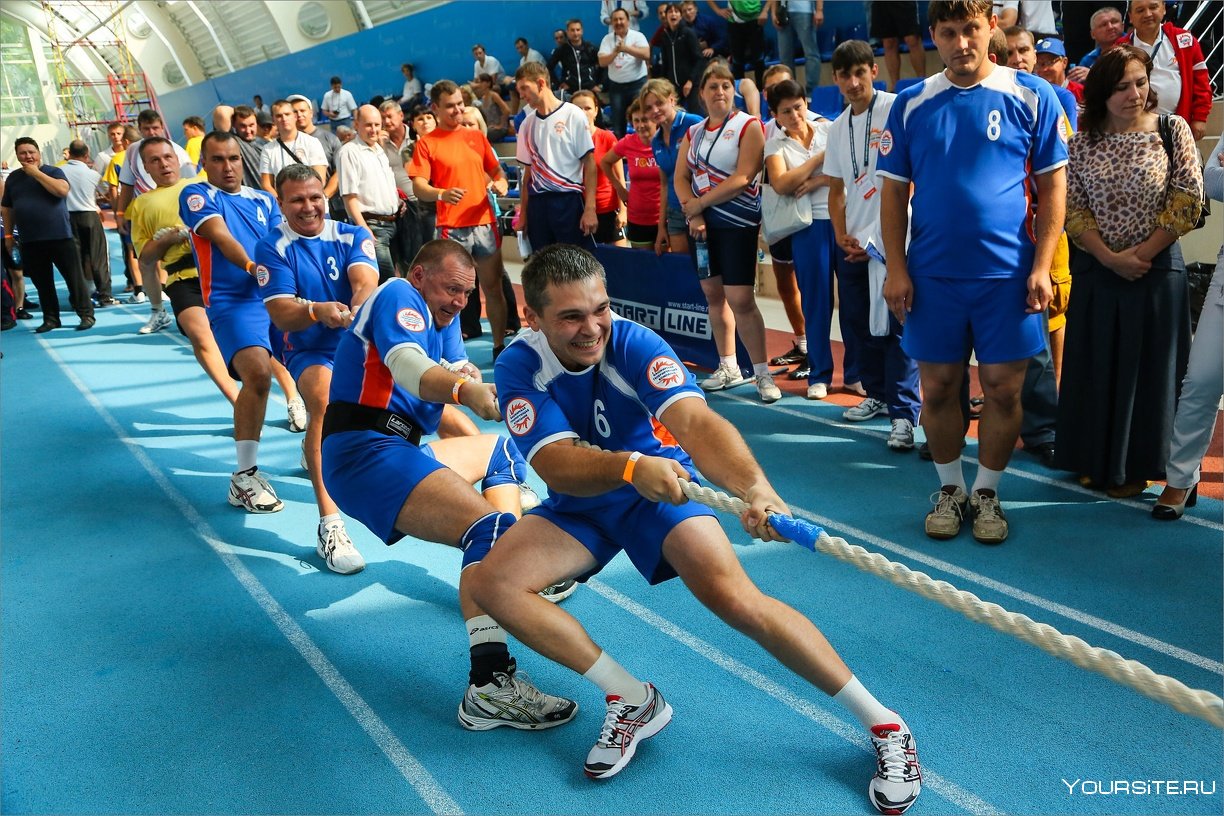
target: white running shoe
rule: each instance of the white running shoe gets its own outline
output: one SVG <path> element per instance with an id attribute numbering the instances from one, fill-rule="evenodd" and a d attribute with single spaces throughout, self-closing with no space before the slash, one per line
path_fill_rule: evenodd
<path id="1" fill-rule="evenodd" d="M 261 472 L 254 468 L 232 474 L 227 501 L 233 506 L 245 508 L 248 512 L 260 514 L 278 512 L 285 506 Z"/>
<path id="2" fill-rule="evenodd" d="M 306 429 L 308 418 L 307 411 L 301 396 L 297 396 L 287 402 L 287 412 L 289 428 L 293 433 L 303 433 Z"/>
<path id="3" fill-rule="evenodd" d="M 348 535 L 342 520 L 328 522 L 326 525 L 320 525 L 317 532 L 317 554 L 324 559 L 328 568 L 334 572 L 341 574 L 352 574 L 363 570 L 367 564 L 353 544 Z"/>
<path id="4" fill-rule="evenodd" d="M 737 367 L 721 365 L 711 375 L 700 383 L 702 390 L 709 392 L 722 390 L 738 386 L 748 382 L 748 378 L 745 378 Z"/>
<path id="5" fill-rule="evenodd" d="M 510 674 L 496 672 L 492 683 L 479 687 L 470 684 L 458 709 L 458 718 L 461 725 L 467 730 L 488 730 L 501 726 L 524 730 L 537 730 L 551 728 L 568 722 L 577 714 L 578 706 L 574 701 L 546 694 L 536 689 L 525 673 L 512 670 Z"/>
<path id="6" fill-rule="evenodd" d="M 520 499 L 521 511 L 525 513 L 541 504 L 541 500 L 536 492 L 530 486 L 525 483 L 519 483 Z"/>
<path id="7" fill-rule="evenodd" d="M 764 373 L 756 376 L 756 385 L 759 397 L 763 403 L 769 404 L 777 401 L 781 398 L 782 394 L 780 390 L 777 386 L 772 375 L 768 373 Z"/>
<path id="8" fill-rule="evenodd" d="M 909 420 L 902 418 L 891 419 L 891 431 L 887 441 L 887 446 L 893 451 L 908 451 L 914 448 L 914 426 Z"/>
<path id="9" fill-rule="evenodd" d="M 646 683 L 647 696 L 646 702 L 636 706 L 627 704 L 619 695 L 608 695 L 606 716 L 598 740 L 588 754 L 584 767 L 587 776 L 598 779 L 610 778 L 624 768 L 633 757 L 640 741 L 654 736 L 668 724 L 672 717 L 672 708 L 650 683 Z"/>
<path id="10" fill-rule="evenodd" d="M 913 736 L 903 721 L 873 726 L 871 740 L 877 755 L 877 770 L 869 784 L 869 797 L 876 810 L 889 816 L 898 816 L 906 811 L 916 800 L 921 790 L 921 771 Z"/>
<path id="11" fill-rule="evenodd" d="M 881 415 L 887 415 L 888 407 L 884 401 L 868 397 L 856 405 L 843 412 L 843 419 L 850 421 L 865 421 Z"/>
<path id="12" fill-rule="evenodd" d="M 567 580 L 547 587 L 538 593 L 543 598 L 551 603 L 557 604 L 574 594 L 579 584 L 573 579 Z"/>
<path id="13" fill-rule="evenodd" d="M 137 330 L 139 335 L 148 335 L 162 330 L 170 326 L 172 321 L 170 315 L 167 310 L 163 308 L 152 312 L 150 317 L 144 326 Z"/>
<path id="14" fill-rule="evenodd" d="M 142 304 L 147 302 L 148 300 L 146 293 L 142 291 L 133 294 L 125 301 L 129 304 Z"/>
<path id="15" fill-rule="evenodd" d="M 809 400 L 824 400 L 828 395 L 828 386 L 824 383 L 814 383 L 808 387 L 805 397 Z"/>

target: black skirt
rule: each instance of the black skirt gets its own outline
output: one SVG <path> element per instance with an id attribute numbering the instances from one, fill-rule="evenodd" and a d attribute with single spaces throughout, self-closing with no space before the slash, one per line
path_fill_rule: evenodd
<path id="1" fill-rule="evenodd" d="M 1058 414 L 1055 466 L 1091 478 L 1095 484 L 1105 487 L 1165 477 L 1178 390 L 1186 369 L 1191 338 L 1186 272 L 1180 248 L 1176 242 L 1154 259 L 1150 270 L 1137 281 L 1127 281 L 1099 263 L 1089 252 L 1076 252 L 1071 266 L 1073 283 L 1068 312 Z"/>

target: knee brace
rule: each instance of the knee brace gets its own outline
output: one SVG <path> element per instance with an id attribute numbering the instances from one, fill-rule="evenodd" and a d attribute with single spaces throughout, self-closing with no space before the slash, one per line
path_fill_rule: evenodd
<path id="1" fill-rule="evenodd" d="M 481 482 L 481 491 L 502 485 L 523 483 L 526 479 L 527 467 L 526 463 L 513 441 L 509 437 L 499 436 L 489 460 L 485 476 Z"/>
<path id="2" fill-rule="evenodd" d="M 459 546 L 463 551 L 462 568 L 478 563 L 485 557 L 496 541 L 516 520 L 515 515 L 508 513 L 492 512 L 474 521 L 460 539 Z"/>

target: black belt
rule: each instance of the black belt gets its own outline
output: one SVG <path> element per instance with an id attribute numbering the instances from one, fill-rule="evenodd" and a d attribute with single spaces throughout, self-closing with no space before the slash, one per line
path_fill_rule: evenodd
<path id="1" fill-rule="evenodd" d="M 395 222 L 397 219 L 397 215 L 389 215 L 373 213 L 367 213 L 363 212 L 362 217 L 367 220 L 391 223 Z"/>
<path id="2" fill-rule="evenodd" d="M 172 274 L 195 268 L 195 259 L 193 253 L 189 252 L 178 260 L 169 264 L 165 264 L 165 269 L 167 273 Z"/>
<path id="3" fill-rule="evenodd" d="M 343 401 L 329 403 L 324 417 L 322 433 L 323 439 L 333 433 L 352 431 L 374 431 L 387 435 L 398 436 L 418 447 L 423 432 L 403 415 L 386 410 Z"/>

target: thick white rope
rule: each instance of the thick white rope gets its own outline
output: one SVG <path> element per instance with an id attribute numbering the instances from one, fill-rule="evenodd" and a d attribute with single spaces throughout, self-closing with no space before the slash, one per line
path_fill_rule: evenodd
<path id="1" fill-rule="evenodd" d="M 1158 674 L 1142 663 L 1127 659 L 1110 650 L 1092 646 L 1078 637 L 1065 635 L 1050 626 L 981 599 L 944 581 L 939 581 L 840 538 L 832 537 L 819 528 L 814 548 L 959 612 L 969 618 L 1032 644 L 1081 668 L 1096 672 L 1181 712 L 1203 719 L 1219 728 L 1224 728 L 1224 699 L 1208 691 L 1192 689 L 1174 678 Z M 743 500 L 681 478 L 681 487 L 689 500 L 739 516 L 749 508 Z M 800 525 L 813 526 L 801 520 L 795 520 Z"/>

